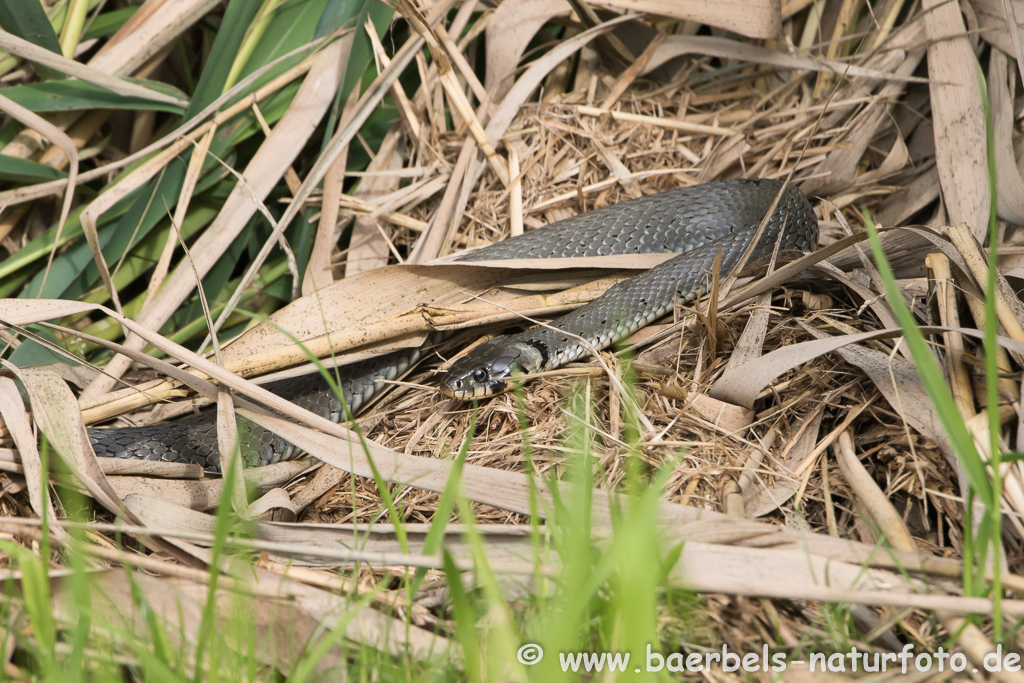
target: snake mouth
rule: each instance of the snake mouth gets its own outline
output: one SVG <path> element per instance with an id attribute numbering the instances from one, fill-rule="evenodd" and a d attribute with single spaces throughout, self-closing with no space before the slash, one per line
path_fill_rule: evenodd
<path id="1" fill-rule="evenodd" d="M 502 393 L 508 389 L 507 383 L 499 379 L 489 379 L 482 382 L 475 380 L 470 376 L 461 376 L 450 372 L 439 382 L 439 388 L 442 393 L 450 397 L 465 401 L 489 397 L 498 394 Z"/>
<path id="2" fill-rule="evenodd" d="M 446 395 L 463 400 L 487 398 L 507 391 L 537 370 L 542 368 L 546 357 L 546 347 L 543 343 L 517 339 L 513 337 L 511 341 L 504 339 L 491 340 L 474 348 L 464 356 L 455 360 L 441 378 L 439 388 Z"/>

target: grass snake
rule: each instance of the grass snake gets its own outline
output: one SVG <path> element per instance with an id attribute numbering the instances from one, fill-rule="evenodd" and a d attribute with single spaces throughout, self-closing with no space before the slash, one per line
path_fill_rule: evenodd
<path id="1" fill-rule="evenodd" d="M 454 362 L 441 379 L 441 392 L 463 400 L 504 392 L 513 377 L 555 368 L 620 341 L 670 310 L 675 301 L 693 301 L 705 290 L 716 254 L 722 251 L 721 272 L 727 275 L 735 266 L 783 186 L 782 181 L 762 179 L 711 182 L 638 198 L 578 215 L 465 255 L 460 260 L 587 256 L 672 252 L 680 254 L 641 274 L 617 284 L 596 300 L 546 325 L 487 341 Z M 196 463 L 215 472 L 220 466 L 214 414 L 210 412 L 162 424 L 123 428 L 90 428 L 89 438 L 98 456 Z M 818 222 L 805 196 L 793 186 L 787 186 L 751 255 L 752 261 L 772 253 L 778 243 L 784 249 L 812 250 L 817 246 Z M 395 379 L 419 360 L 436 337 L 420 348 L 402 350 L 339 368 L 340 390 L 353 416 L 385 385 L 377 379 Z M 345 415 L 343 405 L 318 373 L 267 384 L 265 388 L 336 423 Z M 287 441 L 239 417 L 240 443 L 247 466 L 264 465 L 296 457 L 300 452 Z"/>

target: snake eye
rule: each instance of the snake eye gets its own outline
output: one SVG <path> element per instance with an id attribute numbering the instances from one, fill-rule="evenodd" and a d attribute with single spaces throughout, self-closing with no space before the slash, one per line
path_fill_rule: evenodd
<path id="1" fill-rule="evenodd" d="M 488 379 L 488 374 L 486 370 L 482 369 L 478 369 L 473 372 L 473 377 L 476 382 L 481 383 Z"/>

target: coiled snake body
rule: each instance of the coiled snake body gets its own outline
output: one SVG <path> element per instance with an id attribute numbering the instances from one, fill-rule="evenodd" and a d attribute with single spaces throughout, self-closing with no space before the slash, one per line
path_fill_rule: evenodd
<path id="1" fill-rule="evenodd" d="M 440 381 L 442 392 L 463 399 L 492 395 L 507 389 L 511 378 L 557 367 L 617 342 L 666 313 L 677 298 L 688 302 L 702 295 L 716 255 L 722 251 L 721 272 L 726 275 L 734 268 L 784 184 L 775 180 L 730 180 L 703 184 L 635 199 L 573 217 L 466 255 L 459 260 L 485 260 L 663 252 L 682 252 L 677 256 L 636 277 L 618 283 L 598 299 L 544 326 L 491 340 L 456 361 Z M 89 437 L 98 456 L 198 463 L 206 469 L 219 470 L 215 417 L 205 414 L 159 425 L 89 430 Z M 751 255 L 751 261 L 772 253 L 778 243 L 784 249 L 813 250 L 817 245 L 818 222 L 805 196 L 793 186 L 787 186 Z M 340 390 L 351 413 L 356 414 L 383 385 L 377 379 L 395 379 L 421 358 L 423 348 L 399 351 L 340 368 Z M 344 416 L 344 407 L 318 373 L 268 384 L 266 389 L 336 422 Z M 247 465 L 258 466 L 293 458 L 299 453 L 290 443 L 246 420 L 239 419 L 242 449 Z"/>

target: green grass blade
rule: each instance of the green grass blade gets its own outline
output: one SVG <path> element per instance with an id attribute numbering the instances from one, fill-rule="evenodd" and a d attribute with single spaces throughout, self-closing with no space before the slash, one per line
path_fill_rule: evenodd
<path id="1" fill-rule="evenodd" d="M 998 251 L 999 247 L 997 185 L 994 133 L 986 83 L 980 64 L 975 61 L 976 73 L 986 125 L 988 176 L 990 188 L 990 207 L 988 229 L 989 254 L 986 281 L 984 338 L 986 405 L 988 421 L 992 498 L 985 502 L 984 530 L 992 546 L 992 569 L 993 625 L 995 640 L 1002 641 L 1003 631 L 1001 600 L 1001 575 L 1002 557 L 1000 540 L 1002 527 L 1001 508 L 1002 493 L 1000 425 L 999 408 L 1000 401 L 999 390 L 1000 372 L 997 353 L 998 316 L 996 310 Z M 980 594 L 985 591 L 986 563 L 980 560 L 976 593 Z"/>
<path id="2" fill-rule="evenodd" d="M 140 6 L 129 6 L 104 12 L 98 15 L 87 27 L 82 36 L 82 41 L 108 37 L 116 33 L 135 13 Z"/>
<path id="3" fill-rule="evenodd" d="M 226 7 L 220 27 L 216 34 L 210 53 L 199 80 L 189 108 L 184 117 L 187 120 L 199 113 L 223 94 L 234 55 L 238 52 L 249 26 L 259 9 L 258 3 L 247 0 L 231 0 Z"/>
<path id="4" fill-rule="evenodd" d="M 72 80 L 48 81 L 14 86 L 4 89 L 4 95 L 30 110 L 38 113 L 92 110 L 96 109 L 147 110 L 179 114 L 183 111 L 172 104 L 117 94 L 91 83 L 76 79 Z M 186 99 L 185 95 L 176 88 L 150 81 L 135 81 L 157 91 L 171 95 L 177 98 Z"/>
<path id="5" fill-rule="evenodd" d="M 217 653 L 210 640 L 217 626 L 217 594 L 220 572 L 220 561 L 224 554 L 228 536 L 232 532 L 236 519 L 232 512 L 232 496 L 226 493 L 233 490 L 235 480 L 242 474 L 235 468 L 229 468 L 224 479 L 224 493 L 217 507 L 213 543 L 211 548 L 210 577 L 206 602 L 203 608 L 196 648 L 193 681 L 199 683 L 202 679 L 204 656 L 210 652 L 210 669 L 215 671 Z M 239 441 L 235 441 L 237 449 Z"/>
<path id="6" fill-rule="evenodd" d="M 228 90 L 237 82 L 242 71 L 260 40 L 266 33 L 273 15 L 282 0 L 263 0 L 260 10 L 254 19 L 248 30 L 240 48 L 233 61 L 224 85 L 224 89 Z"/>
<path id="7" fill-rule="evenodd" d="M 483 681 L 480 661 L 479 632 L 477 625 L 479 617 L 462 580 L 462 575 L 450 554 L 445 549 L 442 553 L 443 568 L 450 596 L 454 621 L 456 628 L 456 638 L 463 649 L 463 665 L 466 678 L 471 681 Z"/>
<path id="8" fill-rule="evenodd" d="M 975 447 L 973 439 L 957 409 L 943 372 L 929 351 L 925 340 L 902 296 L 874 225 L 869 216 L 865 215 L 867 232 L 878 271 L 882 278 L 887 297 L 902 328 L 919 376 L 950 441 L 951 446 L 964 468 L 972 491 L 980 498 L 987 509 L 998 508 L 998 501 L 994 499 L 995 493 L 988 468 Z M 981 576 L 984 576 L 984 557 L 989 541 L 998 542 L 998 536 L 991 538 L 992 531 L 989 524 L 982 523 L 978 529 L 979 536 L 976 551 L 980 553 Z M 970 594 L 978 594 L 979 588 L 972 565 L 976 558 L 964 555 L 964 590 Z M 965 534 L 970 535 L 970 528 L 965 526 Z"/>
<path id="9" fill-rule="evenodd" d="M 12 542 L 0 540 L 0 551 L 6 553 L 16 562 L 21 573 L 21 594 L 30 623 L 41 662 L 53 674 L 57 659 L 56 653 L 57 631 L 53 616 L 49 580 L 47 568 L 42 559 L 33 552 Z"/>
<path id="10" fill-rule="evenodd" d="M 0 0 L 0 27 L 10 33 L 57 54 L 62 54 L 61 47 L 50 20 L 43 9 L 42 4 L 33 0 Z M 63 78 L 63 75 L 50 69 L 36 65 L 36 69 L 39 74 L 51 78 Z"/>
<path id="11" fill-rule="evenodd" d="M 47 182 L 68 177 L 67 173 L 44 164 L 29 160 L 0 154 L 0 180 L 24 184 Z"/>
<path id="12" fill-rule="evenodd" d="M 887 296 L 903 331 L 920 379 L 934 406 L 953 449 L 961 460 L 972 486 L 984 499 L 991 499 L 992 489 L 985 464 L 981 459 L 974 445 L 973 439 L 956 407 L 944 374 L 929 351 L 926 342 L 902 296 L 891 267 L 883 250 L 878 233 L 868 215 L 866 225 L 875 262 L 883 281 Z"/>

